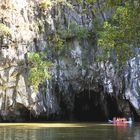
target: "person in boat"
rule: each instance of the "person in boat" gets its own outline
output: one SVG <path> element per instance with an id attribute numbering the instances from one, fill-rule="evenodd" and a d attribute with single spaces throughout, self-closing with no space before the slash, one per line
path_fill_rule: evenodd
<path id="1" fill-rule="evenodd" d="M 113 122 L 116 122 L 116 117 L 113 117 Z"/>
<path id="2" fill-rule="evenodd" d="M 130 116 L 128 119 L 125 117 L 121 118 L 119 117 L 115 118 L 117 117 L 113 117 L 113 120 L 108 120 L 109 122 L 114 123 L 132 123 L 132 118 Z"/>
<path id="3" fill-rule="evenodd" d="M 126 122 L 128 120 L 124 117 L 122 118 L 118 117 L 116 120 L 114 116 L 113 121 L 116 122 Z"/>
<path id="4" fill-rule="evenodd" d="M 132 122 L 132 118 L 130 116 L 128 119 L 129 122 Z"/>

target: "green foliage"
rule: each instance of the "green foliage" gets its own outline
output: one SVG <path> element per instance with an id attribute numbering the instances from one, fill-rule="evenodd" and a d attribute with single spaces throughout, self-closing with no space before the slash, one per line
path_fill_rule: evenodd
<path id="1" fill-rule="evenodd" d="M 28 56 L 29 66 L 30 70 L 29 75 L 29 80 L 31 84 L 34 88 L 34 89 L 38 89 L 39 85 L 45 81 L 47 79 L 51 78 L 50 74 L 49 73 L 49 69 L 52 64 L 44 59 L 45 56 L 43 54 L 35 53 L 29 53 Z"/>
<path id="2" fill-rule="evenodd" d="M 56 52 L 60 53 L 64 48 L 64 40 L 57 34 L 53 34 L 55 35 L 49 36 L 49 38 L 50 46 L 54 48 L 55 52 Z"/>
<path id="3" fill-rule="evenodd" d="M 77 38 L 81 39 L 86 38 L 88 38 L 90 35 L 89 29 L 85 28 L 87 27 L 82 27 L 77 25 L 75 29 L 76 29 L 76 34 Z"/>
<path id="4" fill-rule="evenodd" d="M 76 0 L 77 3 L 82 4 L 82 0 Z"/>
<path id="5" fill-rule="evenodd" d="M 41 9 L 45 9 L 44 10 L 49 8 L 52 4 L 53 3 L 49 0 L 42 0 L 39 5 Z"/>
<path id="6" fill-rule="evenodd" d="M 54 5 L 63 5 L 69 7 L 71 9 L 73 9 L 73 5 L 67 0 L 55 0 L 54 3 Z"/>
<path id="7" fill-rule="evenodd" d="M 134 51 L 134 48 L 140 48 L 139 42 L 140 34 L 140 1 L 138 0 L 133 1 L 129 0 L 123 1 L 117 0 L 119 1 L 110 1 L 108 0 L 106 4 L 106 8 L 108 8 L 112 7 L 114 11 L 114 14 L 110 16 L 110 18 L 106 21 L 104 22 L 102 30 L 98 32 L 98 37 L 99 37 L 98 41 L 98 45 L 102 47 L 105 55 L 105 59 L 112 59 L 110 58 L 115 56 L 114 55 L 116 56 L 118 62 L 122 64 L 125 64 L 127 60 L 139 53 Z M 112 56 L 112 52 L 112 51 L 114 52 Z"/>
<path id="8" fill-rule="evenodd" d="M 39 5 L 40 8 L 44 10 L 45 10 L 52 6 L 64 5 L 70 8 L 71 9 L 73 9 L 73 6 L 70 4 L 71 3 L 66 0 L 42 0 Z"/>
<path id="9" fill-rule="evenodd" d="M 94 18 L 96 19 L 93 20 L 93 24 L 94 32 L 98 35 L 102 30 L 103 32 L 103 22 L 101 18 L 101 17 L 98 16 Z"/>
<path id="10" fill-rule="evenodd" d="M 81 26 L 76 24 L 77 23 L 71 23 L 67 29 L 58 31 L 58 35 L 59 33 L 61 37 L 65 39 L 70 38 L 76 38 L 80 39 L 87 38 L 90 36 L 90 32 L 88 28 L 84 27 Z"/>
<path id="11" fill-rule="evenodd" d="M 5 24 L 1 23 L 0 24 L 0 36 L 11 36 L 12 32 L 9 27 L 8 28 Z"/>
<path id="12" fill-rule="evenodd" d="M 96 0 L 88 0 L 86 1 L 90 4 L 95 4 L 96 2 Z"/>

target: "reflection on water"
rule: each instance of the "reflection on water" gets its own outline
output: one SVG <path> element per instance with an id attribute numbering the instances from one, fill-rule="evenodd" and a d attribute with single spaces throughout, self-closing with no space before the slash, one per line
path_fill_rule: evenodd
<path id="1" fill-rule="evenodd" d="M 140 140 L 140 125 L 136 124 L 134 124 L 130 127 L 129 125 L 120 125 L 100 124 L 86 124 L 88 123 L 84 124 L 83 123 L 81 124 L 76 124 L 78 125 L 73 124 L 59 124 L 60 126 L 59 128 L 57 123 L 55 128 L 55 124 L 52 125 L 48 124 L 41 125 L 43 124 L 32 125 L 28 126 L 24 124 L 16 126 L 9 125 L 3 126 L 0 125 L 0 140 Z M 39 126 L 43 126 L 44 127 L 39 127 Z"/>

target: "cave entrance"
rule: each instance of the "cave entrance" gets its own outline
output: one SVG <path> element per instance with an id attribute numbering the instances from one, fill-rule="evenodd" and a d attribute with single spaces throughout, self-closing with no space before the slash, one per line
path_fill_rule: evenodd
<path id="1" fill-rule="evenodd" d="M 107 111 L 108 119 L 112 119 L 114 117 L 124 117 L 121 111 L 120 112 L 118 106 L 118 102 L 116 98 L 116 97 L 110 94 L 106 94 L 106 99 Z"/>
<path id="2" fill-rule="evenodd" d="M 75 99 L 75 103 L 74 107 L 75 105 L 74 111 L 75 117 L 77 121 L 104 121 L 106 120 L 106 116 L 104 110 L 103 104 L 101 100 L 101 94 L 99 93 L 93 92 L 95 91 L 84 90 L 84 91 L 80 93 L 75 95 L 76 96 Z"/>

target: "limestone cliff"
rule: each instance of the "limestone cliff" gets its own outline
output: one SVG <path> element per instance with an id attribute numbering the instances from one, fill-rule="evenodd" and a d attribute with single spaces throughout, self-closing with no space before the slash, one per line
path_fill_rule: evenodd
<path id="1" fill-rule="evenodd" d="M 96 56 L 99 52 L 99 48 L 96 44 L 96 37 L 94 23 L 95 14 L 92 9 L 97 7 L 87 4 L 85 0 L 81 3 L 75 0 L 74 1 L 58 0 L 47 1 L 31 0 L 0 0 L 0 20 L 2 27 L 0 31 L 0 92 L 0 113 L 3 120 L 24 120 L 24 117 L 28 118 L 28 115 L 22 116 L 22 110 L 28 114 L 38 117 L 39 116 L 43 119 L 53 120 L 60 119 L 80 119 L 81 117 L 92 120 L 103 120 L 116 115 L 130 115 L 131 112 L 135 117 L 140 113 L 139 76 L 139 57 L 133 59 L 130 63 L 129 67 L 119 75 L 116 71 L 117 71 L 112 64 L 105 62 L 96 62 Z M 46 52 L 47 59 L 52 61 L 54 65 L 51 69 L 52 79 L 44 81 L 38 92 L 33 90 L 28 80 L 29 68 L 28 66 L 27 53 L 32 51 L 37 52 Z M 55 38 L 61 39 L 64 47 L 59 49 L 57 47 L 58 41 L 54 40 Z M 104 18 L 109 14 L 102 14 L 100 15 L 95 15 Z"/>

